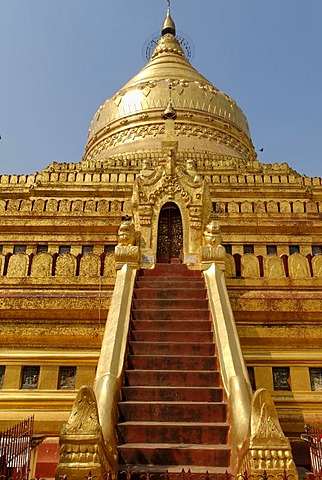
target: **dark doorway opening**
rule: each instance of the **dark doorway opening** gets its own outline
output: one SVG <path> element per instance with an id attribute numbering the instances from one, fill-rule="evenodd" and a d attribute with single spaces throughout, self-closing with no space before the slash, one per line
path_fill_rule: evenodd
<path id="1" fill-rule="evenodd" d="M 168 202 L 161 209 L 159 218 L 158 227 L 157 259 L 157 263 L 182 263 L 183 247 L 183 231 L 181 214 L 177 205 L 172 202 Z"/>

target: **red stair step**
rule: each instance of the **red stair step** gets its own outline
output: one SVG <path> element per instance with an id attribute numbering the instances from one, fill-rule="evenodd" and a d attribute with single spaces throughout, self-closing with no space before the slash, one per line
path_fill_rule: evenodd
<path id="1" fill-rule="evenodd" d="M 125 370 L 124 385 L 149 386 L 149 385 L 160 386 L 187 386 L 187 385 L 196 387 L 201 386 L 217 387 L 220 386 L 220 377 L 219 372 L 215 371 L 193 372 L 195 371 L 158 371 L 136 370 Z"/>
<path id="2" fill-rule="evenodd" d="M 180 264 L 177 265 L 173 264 L 157 264 L 154 269 L 149 269 L 139 272 L 139 277 L 144 274 L 144 277 L 157 276 L 167 277 L 170 276 L 177 276 L 192 277 L 201 278 L 201 272 L 198 270 L 192 270 L 188 269 L 186 265 Z"/>
<path id="3" fill-rule="evenodd" d="M 171 355 L 215 355 L 215 348 L 213 343 L 198 343 L 186 342 L 182 343 L 178 342 L 170 342 L 172 343 L 164 342 L 157 342 L 131 341 L 128 345 L 128 350 L 130 354 L 134 354 L 141 355 L 145 354 L 150 355 L 152 354 L 157 355 L 162 355 L 166 354 Z"/>
<path id="4" fill-rule="evenodd" d="M 126 422 L 117 425 L 118 438 L 125 443 L 145 443 L 148 437 L 150 443 L 175 443 L 198 444 L 223 444 L 227 442 L 227 436 L 229 427 L 227 423 L 192 423 L 138 422 Z"/>
<path id="5" fill-rule="evenodd" d="M 201 289 L 204 295 L 206 295 L 204 280 L 200 278 L 200 279 L 181 277 L 176 278 L 170 277 L 166 280 L 161 277 L 150 277 L 146 278 L 142 277 L 138 277 L 136 281 L 135 288 L 138 289 L 159 289 L 160 291 L 165 290 L 186 289 L 184 290 L 197 289 L 195 288 Z"/>
<path id="6" fill-rule="evenodd" d="M 181 331 L 211 331 L 211 325 L 209 320 L 131 320 L 131 330 L 160 330 L 164 331 L 167 330 L 174 331 L 172 330 Z"/>
<path id="7" fill-rule="evenodd" d="M 189 319 L 193 320 L 202 319 L 204 320 L 209 319 L 209 311 L 202 309 L 186 309 L 182 308 L 178 309 L 169 309 L 165 308 L 161 309 L 154 309 L 150 309 L 138 310 L 132 309 L 131 318 L 138 320 L 143 320 L 147 319 L 154 320 L 162 319 L 167 320 L 178 319 L 185 320 Z"/>
<path id="8" fill-rule="evenodd" d="M 187 299 L 177 298 L 159 298 L 157 299 L 133 299 L 132 303 L 135 310 L 140 309 L 153 309 L 151 310 L 157 309 L 166 310 L 173 309 L 184 309 L 188 311 L 198 309 L 208 311 L 208 301 L 205 299 L 190 299 L 187 303 Z"/>
<path id="9" fill-rule="evenodd" d="M 165 356 L 139 355 L 129 355 L 127 358 L 127 368 L 137 370 L 189 370 L 197 371 L 204 370 L 216 370 L 216 362 L 213 357 L 201 356 Z"/>
<path id="10" fill-rule="evenodd" d="M 142 459 L 148 464 L 167 465 L 171 464 L 174 465 L 191 465 L 204 466 L 208 465 L 217 466 L 228 466 L 230 458 L 230 449 L 225 445 L 203 445 L 167 444 L 136 444 L 127 444 L 119 446 L 120 461 L 126 464 L 135 464 L 142 463 Z"/>
<path id="11" fill-rule="evenodd" d="M 189 402 L 221 402 L 223 399 L 223 391 L 221 387 L 179 387 L 141 386 L 128 386 L 122 388 L 122 401 L 177 401 L 181 402 L 185 401 Z"/>
<path id="12" fill-rule="evenodd" d="M 190 288 L 186 288 L 182 287 L 181 283 L 170 288 L 169 287 L 169 283 L 163 286 L 167 288 L 160 288 L 155 286 L 149 282 L 149 287 L 142 287 L 134 289 L 134 299 L 168 299 L 172 298 L 189 299 L 199 299 L 204 300 L 206 294 L 204 289 L 200 288 L 193 288 L 193 286 Z"/>
<path id="13" fill-rule="evenodd" d="M 204 281 L 200 271 L 189 271 L 184 264 L 159 264 L 152 270 L 139 272 L 132 301 L 130 330 L 122 391 L 118 406 L 120 421 L 117 427 L 117 433 L 120 443 L 119 450 L 119 462 L 135 466 L 133 480 L 138 480 L 141 472 L 149 470 L 156 480 L 163 478 L 166 468 L 169 472 L 169 479 L 174 480 L 174 472 L 181 472 L 182 468 L 200 474 L 211 471 L 213 480 L 217 480 L 229 468 L 230 452 L 227 442 L 229 426 L 226 421 L 227 415 L 227 405 L 223 400 L 224 394 L 218 369 L 212 327 Z"/>
<path id="14" fill-rule="evenodd" d="M 209 331 L 210 332 L 191 331 L 193 332 L 179 331 L 167 331 L 155 330 L 135 331 L 135 330 L 130 332 L 130 340 L 134 341 L 153 342 L 186 342 L 197 342 L 195 343 L 211 342 L 213 339 L 213 333 Z"/>
<path id="15" fill-rule="evenodd" d="M 224 422 L 226 419 L 226 404 L 221 403 L 197 402 L 142 402 L 128 401 L 126 402 L 119 402 L 118 406 L 121 417 L 127 421 L 143 421 L 186 422 Z"/>

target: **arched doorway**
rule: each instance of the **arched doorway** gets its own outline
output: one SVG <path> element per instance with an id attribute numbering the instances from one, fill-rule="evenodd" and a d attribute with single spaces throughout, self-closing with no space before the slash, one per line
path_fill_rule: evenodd
<path id="1" fill-rule="evenodd" d="M 177 205 L 172 202 L 167 202 L 162 208 L 160 212 L 158 226 L 157 260 L 160 263 L 178 263 L 182 261 L 183 251 L 183 231 L 181 214 Z"/>

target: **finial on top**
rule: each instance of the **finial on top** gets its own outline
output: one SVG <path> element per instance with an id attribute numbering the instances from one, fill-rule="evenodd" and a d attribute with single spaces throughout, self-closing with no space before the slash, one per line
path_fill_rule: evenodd
<path id="1" fill-rule="evenodd" d="M 167 15 L 162 27 L 162 36 L 169 33 L 175 36 L 176 34 L 176 29 L 175 24 L 172 18 L 171 19 L 170 8 L 170 0 L 167 0 Z"/>

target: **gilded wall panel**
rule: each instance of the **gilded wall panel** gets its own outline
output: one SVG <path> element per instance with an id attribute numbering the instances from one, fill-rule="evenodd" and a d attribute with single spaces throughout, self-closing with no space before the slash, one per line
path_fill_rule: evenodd
<path id="1" fill-rule="evenodd" d="M 321 254 L 314 256 L 312 259 L 312 263 L 313 273 L 314 277 L 321 278 L 322 278 L 322 254 Z"/>
<path id="2" fill-rule="evenodd" d="M 109 211 L 109 202 L 106 200 L 99 200 L 97 206 L 97 212 L 104 215 L 107 215 Z"/>
<path id="3" fill-rule="evenodd" d="M 23 277 L 27 276 L 28 272 L 29 261 L 29 257 L 27 254 L 23 253 L 20 253 L 10 256 L 8 264 L 7 276 L 10 277 Z"/>
<path id="4" fill-rule="evenodd" d="M 98 255 L 94 254 L 87 254 L 81 258 L 80 263 L 80 268 L 79 275 L 85 277 L 96 277 L 100 276 L 100 271 L 101 265 L 100 258 Z"/>
<path id="5" fill-rule="evenodd" d="M 256 278 L 260 277 L 260 272 L 258 259 L 256 255 L 250 254 L 246 254 L 241 257 L 241 273 L 242 277 L 247 278 Z"/>
<path id="6" fill-rule="evenodd" d="M 235 278 L 236 276 L 236 270 L 234 257 L 230 254 L 226 253 L 225 260 L 225 276 L 228 278 Z"/>
<path id="7" fill-rule="evenodd" d="M 288 263 L 289 273 L 290 277 L 295 279 L 308 278 L 312 275 L 310 275 L 310 270 L 308 262 L 306 257 L 305 257 L 299 253 L 295 253 L 288 257 Z"/>
<path id="8" fill-rule="evenodd" d="M 34 277 L 50 277 L 52 274 L 52 267 L 53 259 L 51 255 L 46 252 L 42 252 L 35 255 L 32 260 L 31 269 L 31 276 Z"/>
<path id="9" fill-rule="evenodd" d="M 304 206 L 303 202 L 299 201 L 295 201 L 294 203 L 293 201 L 293 212 L 296 213 L 304 213 Z"/>
<path id="10" fill-rule="evenodd" d="M 59 203 L 59 212 L 62 213 L 69 213 L 71 210 L 71 201 L 68 199 L 61 199 Z"/>
<path id="11" fill-rule="evenodd" d="M 306 204 L 306 212 L 310 214 L 316 214 L 318 213 L 317 202 L 312 201 L 308 201 Z"/>
<path id="12" fill-rule="evenodd" d="M 84 211 L 87 213 L 91 213 L 96 211 L 96 202 L 93 200 L 87 200 L 85 203 Z"/>
<path id="13" fill-rule="evenodd" d="M 265 277 L 270 278 L 281 278 L 285 277 L 285 273 L 282 259 L 278 256 L 273 254 L 264 257 L 264 273 Z"/>
<path id="14" fill-rule="evenodd" d="M 241 203 L 241 213 L 253 213 L 253 204 L 250 202 L 246 201 Z"/>
<path id="15" fill-rule="evenodd" d="M 45 203 L 43 199 L 39 198 L 37 198 L 34 202 L 32 211 L 36 213 L 42 213 L 44 211 Z"/>
<path id="16" fill-rule="evenodd" d="M 225 203 L 221 202 L 216 202 L 216 213 L 225 213 Z"/>
<path id="17" fill-rule="evenodd" d="M 72 212 L 83 212 L 83 206 L 84 208 L 83 201 L 81 200 L 76 200 L 72 202 L 71 207 Z"/>
<path id="18" fill-rule="evenodd" d="M 289 214 L 291 213 L 291 209 L 290 202 L 285 200 L 280 202 L 280 213 L 285 213 Z"/>
<path id="19" fill-rule="evenodd" d="M 1 254 L 0 255 L 0 276 L 4 275 L 3 274 L 5 263 L 5 255 Z"/>
<path id="20" fill-rule="evenodd" d="M 67 277 L 71 277 L 76 275 L 76 264 L 77 264 L 75 256 L 69 253 L 65 253 L 58 256 L 56 261 L 55 274 L 57 276 Z"/>
<path id="21" fill-rule="evenodd" d="M 277 214 L 278 212 L 278 206 L 276 202 L 274 201 L 270 201 L 268 202 L 267 203 L 267 213 L 272 214 Z"/>
<path id="22" fill-rule="evenodd" d="M 115 265 L 116 265 L 115 261 L 115 257 L 114 253 L 110 253 L 112 254 L 106 255 L 104 262 L 104 277 L 109 277 L 114 278 L 116 275 L 116 270 Z"/>
<path id="23" fill-rule="evenodd" d="M 259 214 L 265 214 L 266 212 L 266 210 L 264 202 L 260 201 L 256 201 L 254 204 L 254 213 Z"/>
<path id="24" fill-rule="evenodd" d="M 228 205 L 228 213 L 239 213 L 239 204 L 234 202 L 229 202 Z"/>
<path id="25" fill-rule="evenodd" d="M 30 212 L 32 208 L 32 201 L 29 199 L 25 199 L 27 200 L 22 200 L 20 206 L 19 210 L 22 212 Z"/>
<path id="26" fill-rule="evenodd" d="M 121 202 L 117 200 L 113 200 L 111 203 L 110 212 L 113 214 L 120 214 L 122 209 L 121 208 Z"/>
<path id="27" fill-rule="evenodd" d="M 20 207 L 21 200 L 19 199 L 10 199 L 8 202 L 7 207 L 7 211 L 13 213 L 18 211 Z"/>
<path id="28" fill-rule="evenodd" d="M 56 213 L 58 210 L 58 200 L 53 198 L 52 198 L 48 200 L 47 200 L 45 208 L 46 212 L 51 213 Z"/>

